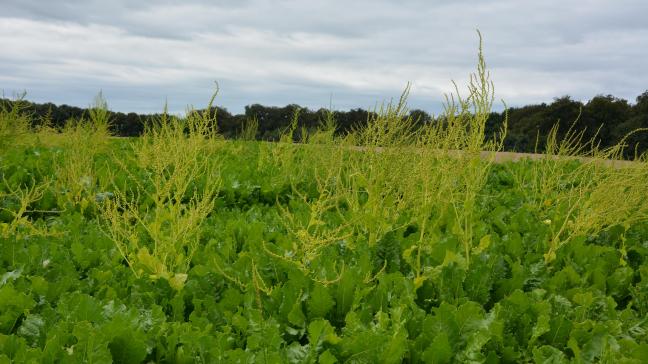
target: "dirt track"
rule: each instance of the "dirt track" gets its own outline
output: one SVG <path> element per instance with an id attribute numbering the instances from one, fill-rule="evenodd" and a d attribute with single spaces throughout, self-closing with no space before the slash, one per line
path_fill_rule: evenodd
<path id="1" fill-rule="evenodd" d="M 535 160 L 546 158 L 547 156 L 543 154 L 526 153 L 504 152 L 496 152 L 495 158 L 495 162 L 500 163 L 512 161 L 518 161 L 526 159 Z M 600 162 L 612 167 L 619 168 L 629 167 L 637 164 L 637 162 L 622 160 L 601 160 Z M 552 158 L 561 159 L 565 158 L 574 159 L 584 161 L 591 161 L 593 158 L 581 157 L 566 157 L 556 156 Z M 487 159 L 490 155 L 490 152 L 482 152 L 482 156 Z"/>
<path id="2" fill-rule="evenodd" d="M 531 153 L 503 152 L 496 152 L 494 161 L 497 163 L 514 162 L 527 159 L 534 160 L 539 160 L 547 157 L 543 154 Z M 623 168 L 635 165 L 637 162 L 622 160 L 599 160 L 605 165 L 617 168 Z M 572 157 L 554 156 L 555 159 L 574 159 L 582 161 L 591 161 L 593 158 L 583 157 Z M 492 152 L 482 152 L 481 154 L 483 158 L 489 158 Z M 113 137 L 110 139 L 125 139 L 122 137 Z M 363 150 L 366 148 L 361 147 L 357 147 L 354 149 Z M 377 150 L 381 150 L 380 146 Z"/>
<path id="3" fill-rule="evenodd" d="M 495 152 L 494 162 L 497 163 L 513 162 L 520 161 L 527 159 L 532 160 L 540 160 L 546 158 L 566 160 L 564 159 L 578 160 L 584 162 L 590 162 L 592 161 L 600 163 L 604 165 L 616 168 L 625 168 L 637 165 L 638 162 L 623 160 L 597 159 L 586 157 L 581 157 L 575 156 L 571 157 L 563 156 L 548 156 L 544 154 L 530 153 L 504 152 Z M 481 154 L 482 158 L 486 159 L 491 157 L 493 152 L 483 151 Z M 456 150 L 448 151 L 449 155 L 459 155 L 462 151 Z M 356 147 L 357 150 L 365 150 L 365 147 Z M 382 148 L 379 147 L 374 149 L 381 152 Z"/>

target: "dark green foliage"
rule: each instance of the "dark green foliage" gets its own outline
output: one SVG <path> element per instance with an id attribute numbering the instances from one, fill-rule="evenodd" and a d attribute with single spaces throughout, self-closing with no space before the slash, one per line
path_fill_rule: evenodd
<path id="1" fill-rule="evenodd" d="M 95 216 L 63 208 L 60 192 L 52 189 L 33 208 L 48 213 L 34 213 L 29 218 L 62 234 L 44 237 L 9 237 L 0 241 L 0 362 L 192 363 L 197 362 L 338 363 L 569 362 L 608 362 L 643 363 L 648 354 L 648 225 L 612 228 L 597 236 L 576 239 L 559 250 L 555 261 L 546 266 L 542 255 L 547 227 L 534 215 L 513 186 L 510 169 L 530 167 L 524 163 L 494 167 L 478 203 L 482 212 L 475 223 L 476 241 L 488 235 L 489 245 L 472 253 L 469 266 L 447 257 L 462 255 L 462 246 L 447 226 L 441 226 L 439 239 L 422 255 L 422 263 L 434 273 L 417 288 L 405 253 L 419 237 L 420 228 L 412 224 L 389 232 L 372 246 L 353 247 L 351 241 L 329 245 L 311 265 L 325 268 L 327 275 L 313 277 L 276 254 L 290 249 L 292 241 L 280 217 L 277 201 L 300 208 L 289 185 L 271 177 L 277 173 L 273 166 L 258 163 L 259 143 L 242 143 L 223 149 L 223 188 L 216 207 L 204 223 L 201 243 L 182 290 L 173 290 L 166 281 L 134 277 Z M 4 152 L 0 174 L 12 187 L 49 175 L 56 149 L 41 148 Z M 13 202 L 9 199 L 0 202 L 11 210 Z M 335 214 L 324 218 L 335 222 Z"/>
<path id="2" fill-rule="evenodd" d="M 511 108 L 507 110 L 508 118 L 508 130 L 504 145 L 504 151 L 529 152 L 542 152 L 550 130 L 557 122 L 560 126 L 557 137 L 562 138 L 572 126 L 576 130 L 585 130 L 583 141 L 588 141 L 593 138 L 602 147 L 609 147 L 617 144 L 626 136 L 627 149 L 624 153 L 625 158 L 631 158 L 648 150 L 648 132 L 630 133 L 641 128 L 648 128 L 648 90 L 637 97 L 635 103 L 631 104 L 626 100 L 609 95 L 597 95 L 585 103 L 571 99 L 569 96 L 558 97 L 552 102 Z M 273 107 L 254 104 L 246 106 L 244 114 L 232 114 L 223 108 L 214 107 L 212 111 L 216 116 L 219 132 L 227 139 L 237 138 L 245 122 L 253 117 L 259 121 L 257 136 L 258 140 L 277 141 L 282 131 L 290 124 L 294 111 L 300 109 L 299 121 L 292 139 L 303 142 L 301 130 L 314 131 L 326 118 L 327 109 L 311 110 L 295 105 L 288 105 L 284 107 Z M 61 127 L 69 120 L 77 120 L 88 114 L 88 110 L 67 105 L 39 104 L 22 101 L 24 110 L 32 115 L 33 124 L 37 126 L 46 118 L 51 119 L 54 127 Z M 146 126 L 151 124 L 159 115 L 140 115 L 133 113 L 109 112 L 112 133 L 119 136 L 136 136 L 141 134 Z M 376 113 L 359 108 L 346 111 L 334 111 L 333 115 L 337 123 L 336 134 L 345 134 L 353 129 L 366 124 Z M 492 112 L 488 118 L 485 134 L 489 137 L 497 136 L 505 117 L 504 113 Z M 436 121 L 423 110 L 413 110 L 409 113 L 415 121 L 415 126 Z M 12 101 L 1 99 L 2 104 Z"/>

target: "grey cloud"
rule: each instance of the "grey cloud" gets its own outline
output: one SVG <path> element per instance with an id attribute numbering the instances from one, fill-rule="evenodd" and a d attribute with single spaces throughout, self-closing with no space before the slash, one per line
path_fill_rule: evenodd
<path id="1" fill-rule="evenodd" d="M 5 0 L 0 18 L 0 90 L 27 89 L 35 99 L 85 105 L 100 88 L 104 90 L 113 108 L 125 111 L 157 111 L 167 97 L 173 110 L 181 112 L 186 104 L 201 105 L 209 96 L 213 80 L 220 80 L 222 88 L 219 100 L 234 112 L 253 102 L 280 105 L 295 103 L 316 108 L 327 105 L 331 94 L 337 108 L 368 107 L 384 99 L 398 96 L 407 82 L 412 81 L 411 106 L 438 112 L 443 92 L 452 91 L 451 78 L 463 83 L 475 66 L 477 47 L 476 27 L 485 35 L 485 54 L 499 95 L 511 105 L 548 101 L 566 93 L 585 99 L 604 92 L 631 99 L 648 88 L 648 78 L 642 65 L 648 54 L 647 2 L 634 0 L 570 2 L 560 1 L 422 1 L 340 1 L 251 0 L 247 1 L 187 1 L 180 3 L 169 0 L 130 1 L 70 0 L 57 1 Z"/>

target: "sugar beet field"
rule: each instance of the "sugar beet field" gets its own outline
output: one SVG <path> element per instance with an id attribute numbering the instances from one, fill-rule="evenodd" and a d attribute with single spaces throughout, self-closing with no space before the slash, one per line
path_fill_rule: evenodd
<path id="1" fill-rule="evenodd" d="M 100 100 L 83 121 L 69 122 L 63 130 L 30 127 L 30 119 L 17 106 L 0 110 L 0 363 L 592 363 L 647 363 L 648 354 L 648 162 L 642 157 L 621 166 L 603 162 L 620 156 L 624 145 L 602 150 L 583 141 L 575 130 L 559 141 L 554 130 L 545 147 L 547 153 L 530 160 L 495 162 L 502 140 L 485 139 L 484 124 L 492 103 L 492 87 L 481 61 L 464 98 L 449 98 L 444 123 L 416 126 L 405 114 L 405 96 L 397 103 L 385 104 L 367 126 L 347 135 L 336 135 L 332 115 L 316 131 L 300 132 L 300 143 L 293 143 L 299 114 L 278 143 L 249 141 L 256 131 L 253 121 L 243 127 L 240 140 L 222 140 L 209 112 L 188 113 L 185 118 L 164 116 L 137 139 L 110 138 L 105 105 Z"/>

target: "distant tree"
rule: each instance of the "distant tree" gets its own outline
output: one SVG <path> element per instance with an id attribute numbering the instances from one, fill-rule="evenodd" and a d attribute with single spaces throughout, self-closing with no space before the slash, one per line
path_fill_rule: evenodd
<path id="1" fill-rule="evenodd" d="M 644 115 L 648 115 L 648 90 L 646 90 L 640 95 L 636 97 L 636 103 L 632 109 L 633 115 L 644 114 Z"/>
<path id="2" fill-rule="evenodd" d="M 572 124 L 576 121 L 576 128 L 579 128 L 582 124 L 582 120 L 580 117 L 584 104 L 578 101 L 572 100 L 570 96 L 566 95 L 555 99 L 544 111 L 540 118 L 542 118 L 540 127 L 538 128 L 541 135 L 546 135 L 556 123 L 560 123 L 559 135 L 564 135 Z"/>
<path id="3" fill-rule="evenodd" d="M 631 107 L 627 101 L 610 95 L 598 95 L 593 98 L 587 103 L 583 109 L 580 126 L 588 129 L 586 135 L 593 137 L 594 133 L 598 131 L 597 138 L 603 146 L 615 145 L 619 137 L 612 132 L 621 124 L 629 120 L 631 113 Z"/>
<path id="4" fill-rule="evenodd" d="M 567 96 L 555 98 L 552 103 L 513 107 L 508 110 L 508 128 L 504 146 L 505 150 L 525 152 L 542 151 L 549 131 L 556 123 L 560 124 L 559 138 L 572 126 L 577 130 L 587 129 L 585 138 L 590 138 L 598 131 L 597 140 L 604 146 L 614 145 L 622 140 L 631 131 L 642 128 L 648 128 L 648 90 L 637 96 L 635 105 L 629 104 L 626 100 L 609 95 L 597 95 L 584 104 Z M 293 104 L 282 107 L 253 104 L 245 107 L 244 114 L 232 114 L 227 109 L 219 107 L 212 108 L 219 131 L 226 138 L 236 138 L 247 119 L 255 117 L 258 122 L 257 138 L 270 141 L 278 140 L 281 133 L 290 123 L 296 110 L 300 110 L 297 127 L 293 136 L 297 141 L 305 139 L 302 133 L 308 133 L 318 127 L 331 111 L 323 108 L 315 111 Z M 78 120 L 89 114 L 87 109 L 67 105 L 39 104 L 23 101 L 26 113 L 31 117 L 33 127 L 48 119 L 54 128 L 61 128 L 70 120 Z M 142 133 L 146 125 L 150 125 L 159 115 L 154 114 L 144 115 L 133 113 L 109 112 L 112 133 L 119 136 L 136 136 Z M 336 124 L 336 134 L 341 135 L 362 127 L 375 116 L 371 111 L 358 108 L 347 111 L 332 111 Z M 636 150 L 639 154 L 648 150 L 648 132 L 632 133 L 625 141 L 628 146 L 626 157 L 632 157 Z M 500 112 L 491 112 L 486 125 L 486 136 L 491 139 L 501 128 L 505 115 Z M 434 118 L 424 111 L 416 109 L 407 114 L 419 123 L 441 122 L 440 118 Z M 1 99 L 2 103 L 11 103 L 11 100 Z M 197 110 L 193 112 L 205 112 Z"/>

